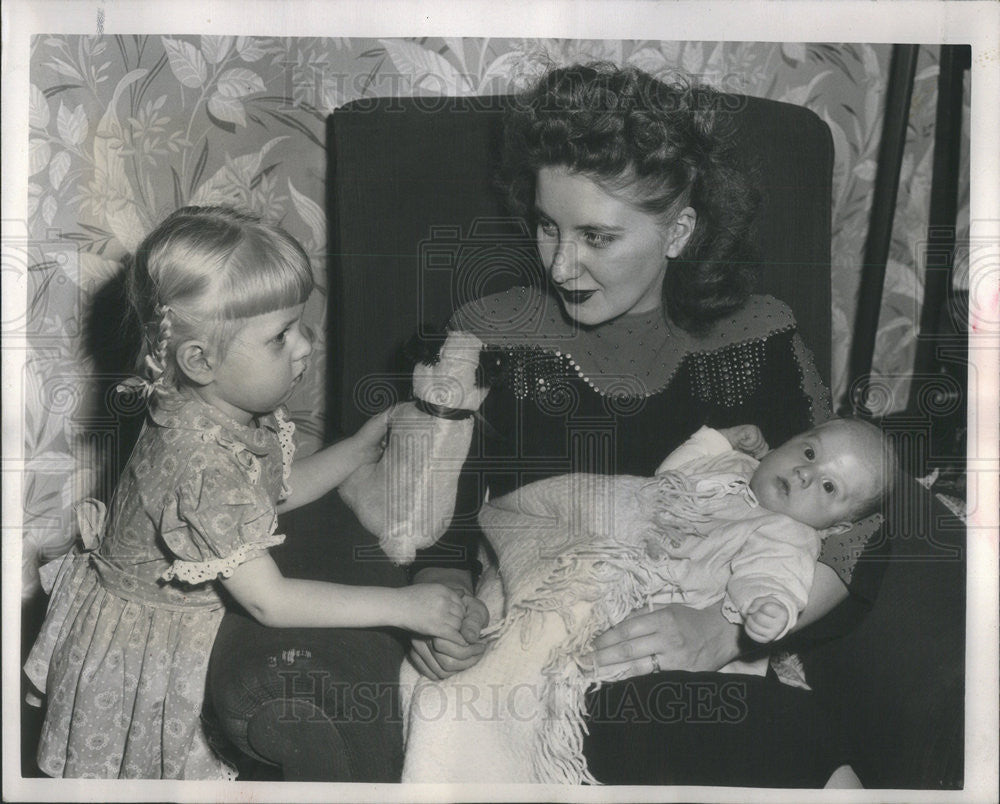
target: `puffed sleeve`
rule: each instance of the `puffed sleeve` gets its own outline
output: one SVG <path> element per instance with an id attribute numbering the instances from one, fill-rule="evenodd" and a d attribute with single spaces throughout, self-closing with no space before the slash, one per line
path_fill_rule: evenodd
<path id="1" fill-rule="evenodd" d="M 199 472 L 188 472 L 177 486 L 174 494 L 168 498 L 161 517 L 160 530 L 164 543 L 175 560 L 162 576 L 165 580 L 176 579 L 189 584 L 196 584 L 222 577 L 229 578 L 241 563 L 260 556 L 269 548 L 282 542 L 285 537 L 274 532 L 277 524 L 275 507 L 263 488 L 251 483 L 238 465 L 212 465 Z"/>

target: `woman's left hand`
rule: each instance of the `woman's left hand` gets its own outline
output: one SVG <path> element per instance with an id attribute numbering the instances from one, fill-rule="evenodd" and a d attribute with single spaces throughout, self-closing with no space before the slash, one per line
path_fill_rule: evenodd
<path id="1" fill-rule="evenodd" d="M 596 638 L 592 653 L 580 658 L 582 662 L 593 664 L 597 679 L 621 679 L 644 675 L 661 670 L 715 671 L 739 656 L 739 627 L 725 619 L 721 612 L 721 604 L 700 611 L 680 604 L 670 604 L 650 610 L 644 608 L 630 615 L 620 623 Z"/>

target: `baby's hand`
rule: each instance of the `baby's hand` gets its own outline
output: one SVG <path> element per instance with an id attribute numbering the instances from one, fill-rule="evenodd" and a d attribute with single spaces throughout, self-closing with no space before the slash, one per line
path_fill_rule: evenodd
<path id="1" fill-rule="evenodd" d="M 728 428 L 720 429 L 719 432 L 725 436 L 733 448 L 759 459 L 769 451 L 769 447 L 761 431 L 756 425 L 746 424 Z"/>
<path id="2" fill-rule="evenodd" d="M 747 611 L 744 624 L 747 635 L 758 642 L 771 642 L 784 630 L 788 623 L 789 617 L 787 609 L 774 597 L 769 595 L 757 598 L 753 601 Z"/>
<path id="3" fill-rule="evenodd" d="M 424 635 L 440 637 L 462 645 L 468 644 L 460 632 L 466 612 L 466 607 L 461 593 L 447 586 L 436 583 L 418 583 L 401 589 L 402 599 L 402 609 L 400 613 L 400 625 L 408 630 Z"/>

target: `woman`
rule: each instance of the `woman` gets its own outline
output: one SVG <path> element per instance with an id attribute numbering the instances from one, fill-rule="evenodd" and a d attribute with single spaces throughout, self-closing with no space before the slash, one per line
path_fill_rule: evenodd
<path id="1" fill-rule="evenodd" d="M 727 117 L 710 91 L 662 83 L 636 69 L 599 65 L 551 70 L 512 110 L 505 133 L 504 174 L 514 208 L 532 218 L 549 288 L 512 290 L 460 308 L 450 325 L 507 350 L 506 370 L 483 407 L 484 427 L 465 466 L 453 525 L 437 546 L 417 559 L 414 582 L 439 581 L 472 593 L 479 568 L 476 556 L 482 540 L 474 518 L 485 492 L 497 497 L 535 479 L 568 472 L 651 474 L 663 457 L 703 424 L 719 428 L 754 422 L 773 445 L 830 417 L 830 401 L 788 308 L 773 298 L 751 295 L 754 267 L 751 233 L 757 204 L 756 192 L 729 162 L 722 129 Z M 593 658 L 600 677 L 626 679 L 604 685 L 592 701 L 587 756 L 591 771 L 602 782 L 791 786 L 855 783 L 841 738 L 828 732 L 809 694 L 766 678 L 714 673 L 741 654 L 739 631 L 715 607 L 699 611 L 678 605 L 637 612 L 596 640 Z M 847 596 L 862 572 L 853 573 L 858 533 L 827 541 L 799 628 L 820 618 Z M 484 647 L 476 640 L 488 617 L 484 605 L 472 601 L 463 631 L 469 646 L 438 639 L 412 641 L 410 659 L 424 675 L 439 679 L 476 664 Z"/>

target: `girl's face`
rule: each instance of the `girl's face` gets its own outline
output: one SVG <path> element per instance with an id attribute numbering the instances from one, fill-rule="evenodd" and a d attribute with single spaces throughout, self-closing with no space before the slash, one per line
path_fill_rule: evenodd
<path id="1" fill-rule="evenodd" d="M 581 324 L 591 326 L 603 323 L 624 314 L 650 312 L 660 307 L 663 281 L 668 259 L 678 256 L 694 227 L 695 212 L 686 207 L 671 224 L 607 192 L 591 179 L 564 166 L 549 166 L 539 169 L 536 184 L 535 209 L 537 220 L 536 236 L 541 259 L 568 315 Z"/>
<path id="2" fill-rule="evenodd" d="M 256 415 L 270 412 L 286 401 L 304 374 L 312 348 L 311 339 L 302 331 L 301 320 L 304 304 L 243 319 L 220 362 L 213 366 L 213 380 L 203 389 L 206 399 L 239 422 L 246 424 Z"/>

